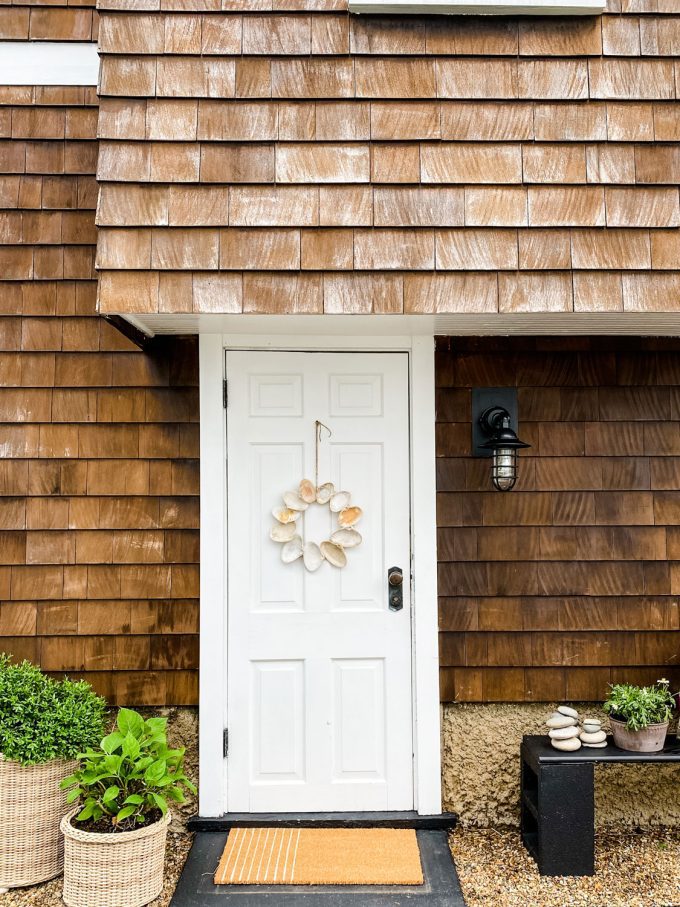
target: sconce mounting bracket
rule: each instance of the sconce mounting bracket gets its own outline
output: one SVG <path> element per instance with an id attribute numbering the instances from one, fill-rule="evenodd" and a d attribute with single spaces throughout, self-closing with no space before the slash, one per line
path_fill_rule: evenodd
<path id="1" fill-rule="evenodd" d="M 489 449 L 485 449 L 481 446 L 489 439 L 489 435 L 484 433 L 480 424 L 480 416 L 487 410 L 493 407 L 501 407 L 508 411 L 510 418 L 510 426 L 517 434 L 518 430 L 518 414 L 517 391 L 516 387 L 503 387 L 499 388 L 472 388 L 472 455 L 476 457 L 491 457 L 493 452 Z"/>

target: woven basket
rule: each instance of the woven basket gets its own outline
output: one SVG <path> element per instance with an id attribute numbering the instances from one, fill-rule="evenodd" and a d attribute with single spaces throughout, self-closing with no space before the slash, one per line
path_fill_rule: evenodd
<path id="1" fill-rule="evenodd" d="M 154 824 L 133 831 L 117 833 L 105 833 L 87 832 L 74 827 L 70 819 L 79 811 L 80 807 L 63 817 L 61 827 L 65 840 L 65 855 L 63 900 L 68 907 L 143 907 L 158 896 L 163 886 L 165 847 L 170 813 Z"/>
<path id="2" fill-rule="evenodd" d="M 67 792 L 59 790 L 59 783 L 77 769 L 79 763 L 69 760 L 54 760 L 42 764 L 27 766 L 0 757 L 0 888 L 11 888 L 32 885 L 53 878 L 62 872 L 64 860 L 64 849 L 60 826 L 60 821 L 69 808 L 66 802 Z"/>

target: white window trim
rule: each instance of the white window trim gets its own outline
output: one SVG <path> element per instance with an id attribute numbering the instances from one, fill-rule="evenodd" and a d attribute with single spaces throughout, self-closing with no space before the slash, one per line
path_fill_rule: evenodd
<path id="1" fill-rule="evenodd" d="M 228 724 L 226 678 L 227 539 L 226 534 L 226 413 L 221 399 L 225 349 L 293 349 L 353 351 L 376 350 L 409 351 L 412 506 L 412 545 L 414 588 L 413 610 L 414 780 L 415 804 L 418 814 L 441 813 L 441 775 L 436 534 L 434 339 L 433 335 L 404 337 L 272 336 L 264 317 L 261 335 L 202 334 L 199 338 L 200 402 L 200 590 L 200 651 L 199 814 L 204 817 L 219 816 L 229 811 L 222 733 Z"/>
<path id="2" fill-rule="evenodd" d="M 51 85 L 70 86 L 94 86 L 98 85 L 99 59 L 96 42 L 62 42 L 0 41 L 0 86 L 47 86 Z"/>
<path id="3" fill-rule="evenodd" d="M 607 0 L 349 0 L 349 11 L 355 13 L 430 15 L 444 14 L 457 15 L 465 14 L 474 15 L 593 15 L 604 12 Z"/>

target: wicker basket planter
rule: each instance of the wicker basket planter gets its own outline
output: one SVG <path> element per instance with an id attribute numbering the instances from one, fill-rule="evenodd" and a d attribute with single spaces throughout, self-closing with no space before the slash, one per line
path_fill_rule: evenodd
<path id="1" fill-rule="evenodd" d="M 60 823 L 65 841 L 64 883 L 63 900 L 68 907 L 142 907 L 160 895 L 163 883 L 165 848 L 170 813 L 154 824 L 133 831 L 117 833 L 99 833 L 80 830 L 71 824 L 72 817 L 78 812 L 79 808 L 66 814 Z"/>
<path id="2" fill-rule="evenodd" d="M 0 888 L 11 888 L 32 885 L 51 879 L 62 872 L 64 860 L 64 847 L 60 827 L 61 819 L 67 811 L 66 792 L 59 789 L 61 780 L 73 773 L 79 764 L 70 760 L 54 760 L 42 764 L 23 766 L 17 762 L 3 759 L 0 755 Z"/>

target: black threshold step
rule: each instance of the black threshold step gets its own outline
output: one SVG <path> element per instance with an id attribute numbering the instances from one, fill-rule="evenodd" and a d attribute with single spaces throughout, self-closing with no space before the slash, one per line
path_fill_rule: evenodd
<path id="1" fill-rule="evenodd" d="M 222 832 L 234 827 L 255 827 L 262 826 L 287 828 L 316 827 L 360 828 L 367 827 L 406 828 L 438 830 L 452 829 L 457 824 L 457 814 L 449 812 L 433 815 L 421 815 L 412 810 L 391 812 L 317 813 L 227 813 L 219 817 L 206 817 L 194 816 L 187 822 L 188 830 L 196 832 Z"/>
<path id="2" fill-rule="evenodd" d="M 171 907 L 466 907 L 448 844 L 446 831 L 417 829 L 417 836 L 424 879 L 424 883 L 418 886 L 318 885 L 214 885 L 213 877 L 227 839 L 226 831 L 219 834 L 197 833 L 171 903 Z"/>

